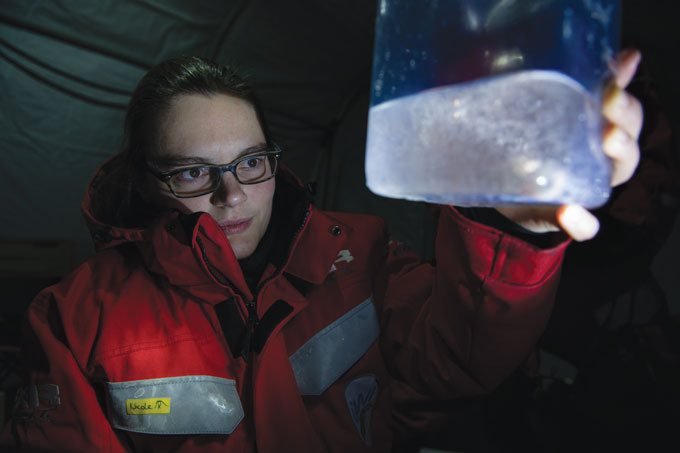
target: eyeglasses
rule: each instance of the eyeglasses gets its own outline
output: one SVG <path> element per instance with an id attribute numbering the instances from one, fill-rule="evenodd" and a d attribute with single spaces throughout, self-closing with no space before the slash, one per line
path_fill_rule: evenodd
<path id="1" fill-rule="evenodd" d="M 277 146 L 275 149 L 246 155 L 226 165 L 198 165 L 179 168 L 164 172 L 160 172 L 152 168 L 146 169 L 159 179 L 167 184 L 172 193 L 179 198 L 188 198 L 201 196 L 215 191 L 220 186 L 224 172 L 231 172 L 239 183 L 245 185 L 257 184 L 273 178 L 276 174 L 281 151 Z"/>

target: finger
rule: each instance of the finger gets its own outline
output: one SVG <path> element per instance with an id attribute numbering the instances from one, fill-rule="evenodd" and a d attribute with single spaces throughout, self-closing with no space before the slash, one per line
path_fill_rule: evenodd
<path id="1" fill-rule="evenodd" d="M 558 222 L 563 230 L 576 241 L 585 241 L 593 238 L 597 233 L 599 229 L 599 222 L 595 216 L 583 207 L 576 205 L 565 205 L 558 210 L 557 217 Z"/>
<path id="2" fill-rule="evenodd" d="M 621 128 L 636 141 L 639 137 L 643 122 L 643 108 L 639 100 L 612 82 L 606 89 L 604 94 L 602 107 L 605 118 L 610 122 Z"/>
<path id="3" fill-rule="evenodd" d="M 609 124 L 605 129 L 603 140 L 603 150 L 607 156 L 611 158 L 612 162 L 612 168 L 611 185 L 616 186 L 628 181 L 634 173 L 640 161 L 640 149 L 638 143 L 627 132 L 613 124 Z"/>
<path id="4" fill-rule="evenodd" d="M 621 88 L 625 88 L 630 83 L 634 76 L 642 57 L 640 52 L 636 49 L 626 49 L 621 52 L 611 64 L 610 67 L 614 75 L 614 83 Z"/>

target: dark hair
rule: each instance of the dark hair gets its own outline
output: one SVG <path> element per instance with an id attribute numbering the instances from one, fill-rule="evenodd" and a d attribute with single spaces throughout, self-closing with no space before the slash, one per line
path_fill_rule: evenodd
<path id="1" fill-rule="evenodd" d="M 132 227 L 145 224 L 149 217 L 155 215 L 155 209 L 144 202 L 140 194 L 147 157 L 158 148 L 160 124 L 175 98 L 180 95 L 197 94 L 208 96 L 219 94 L 225 94 L 245 100 L 253 106 L 268 145 L 272 142 L 258 100 L 250 87 L 235 69 L 203 58 L 192 56 L 180 56 L 162 62 L 150 69 L 139 82 L 130 100 L 126 113 L 123 140 L 120 152 L 103 167 L 102 178 L 96 182 L 97 187 L 92 199 L 93 214 L 100 220 L 122 226 Z"/>

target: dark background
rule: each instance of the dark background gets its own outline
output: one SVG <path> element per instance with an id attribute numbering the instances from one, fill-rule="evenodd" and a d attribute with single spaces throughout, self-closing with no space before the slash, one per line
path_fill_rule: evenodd
<path id="1" fill-rule="evenodd" d="M 230 1 L 146 0 L 0 0 L 0 145 L 2 176 L 0 186 L 4 208 L 0 214 L 0 277 L 3 287 L 0 314 L 1 358 L 0 385 L 11 393 L 21 313 L 38 290 L 63 276 L 93 252 L 79 208 L 86 184 L 99 164 L 119 149 L 125 106 L 138 80 L 151 65 L 176 54 L 196 54 L 241 67 L 257 89 L 275 138 L 285 152 L 284 160 L 304 180 L 317 182 L 317 206 L 327 209 L 373 213 L 386 217 L 393 234 L 430 258 L 434 222 L 425 204 L 376 197 L 364 187 L 363 158 L 370 81 L 376 1 L 362 0 L 234 0 Z M 599 452 L 664 437 L 678 416 L 677 370 L 678 362 L 677 319 L 680 314 L 680 232 L 675 219 L 678 207 L 677 136 L 680 126 L 677 8 L 675 1 L 623 1 L 623 44 L 643 50 L 643 65 L 630 89 L 645 102 L 646 125 L 641 144 L 646 151 L 635 181 L 615 193 L 610 204 L 598 212 L 604 228 L 596 240 L 570 247 L 555 315 L 541 344 L 539 377 L 520 373 L 486 401 L 462 409 L 452 404 L 451 425 L 462 429 L 426 434 L 406 446 L 466 447 L 468 451 L 548 451 L 558 445 Z M 595 436 L 602 444 L 585 441 L 587 433 Z"/>

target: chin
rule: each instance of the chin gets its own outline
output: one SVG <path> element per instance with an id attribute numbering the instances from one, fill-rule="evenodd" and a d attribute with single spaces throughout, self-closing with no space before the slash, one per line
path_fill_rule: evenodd
<path id="1" fill-rule="evenodd" d="M 232 244 L 232 249 L 237 260 L 244 259 L 252 255 L 255 250 L 255 247 L 249 244 Z"/>

